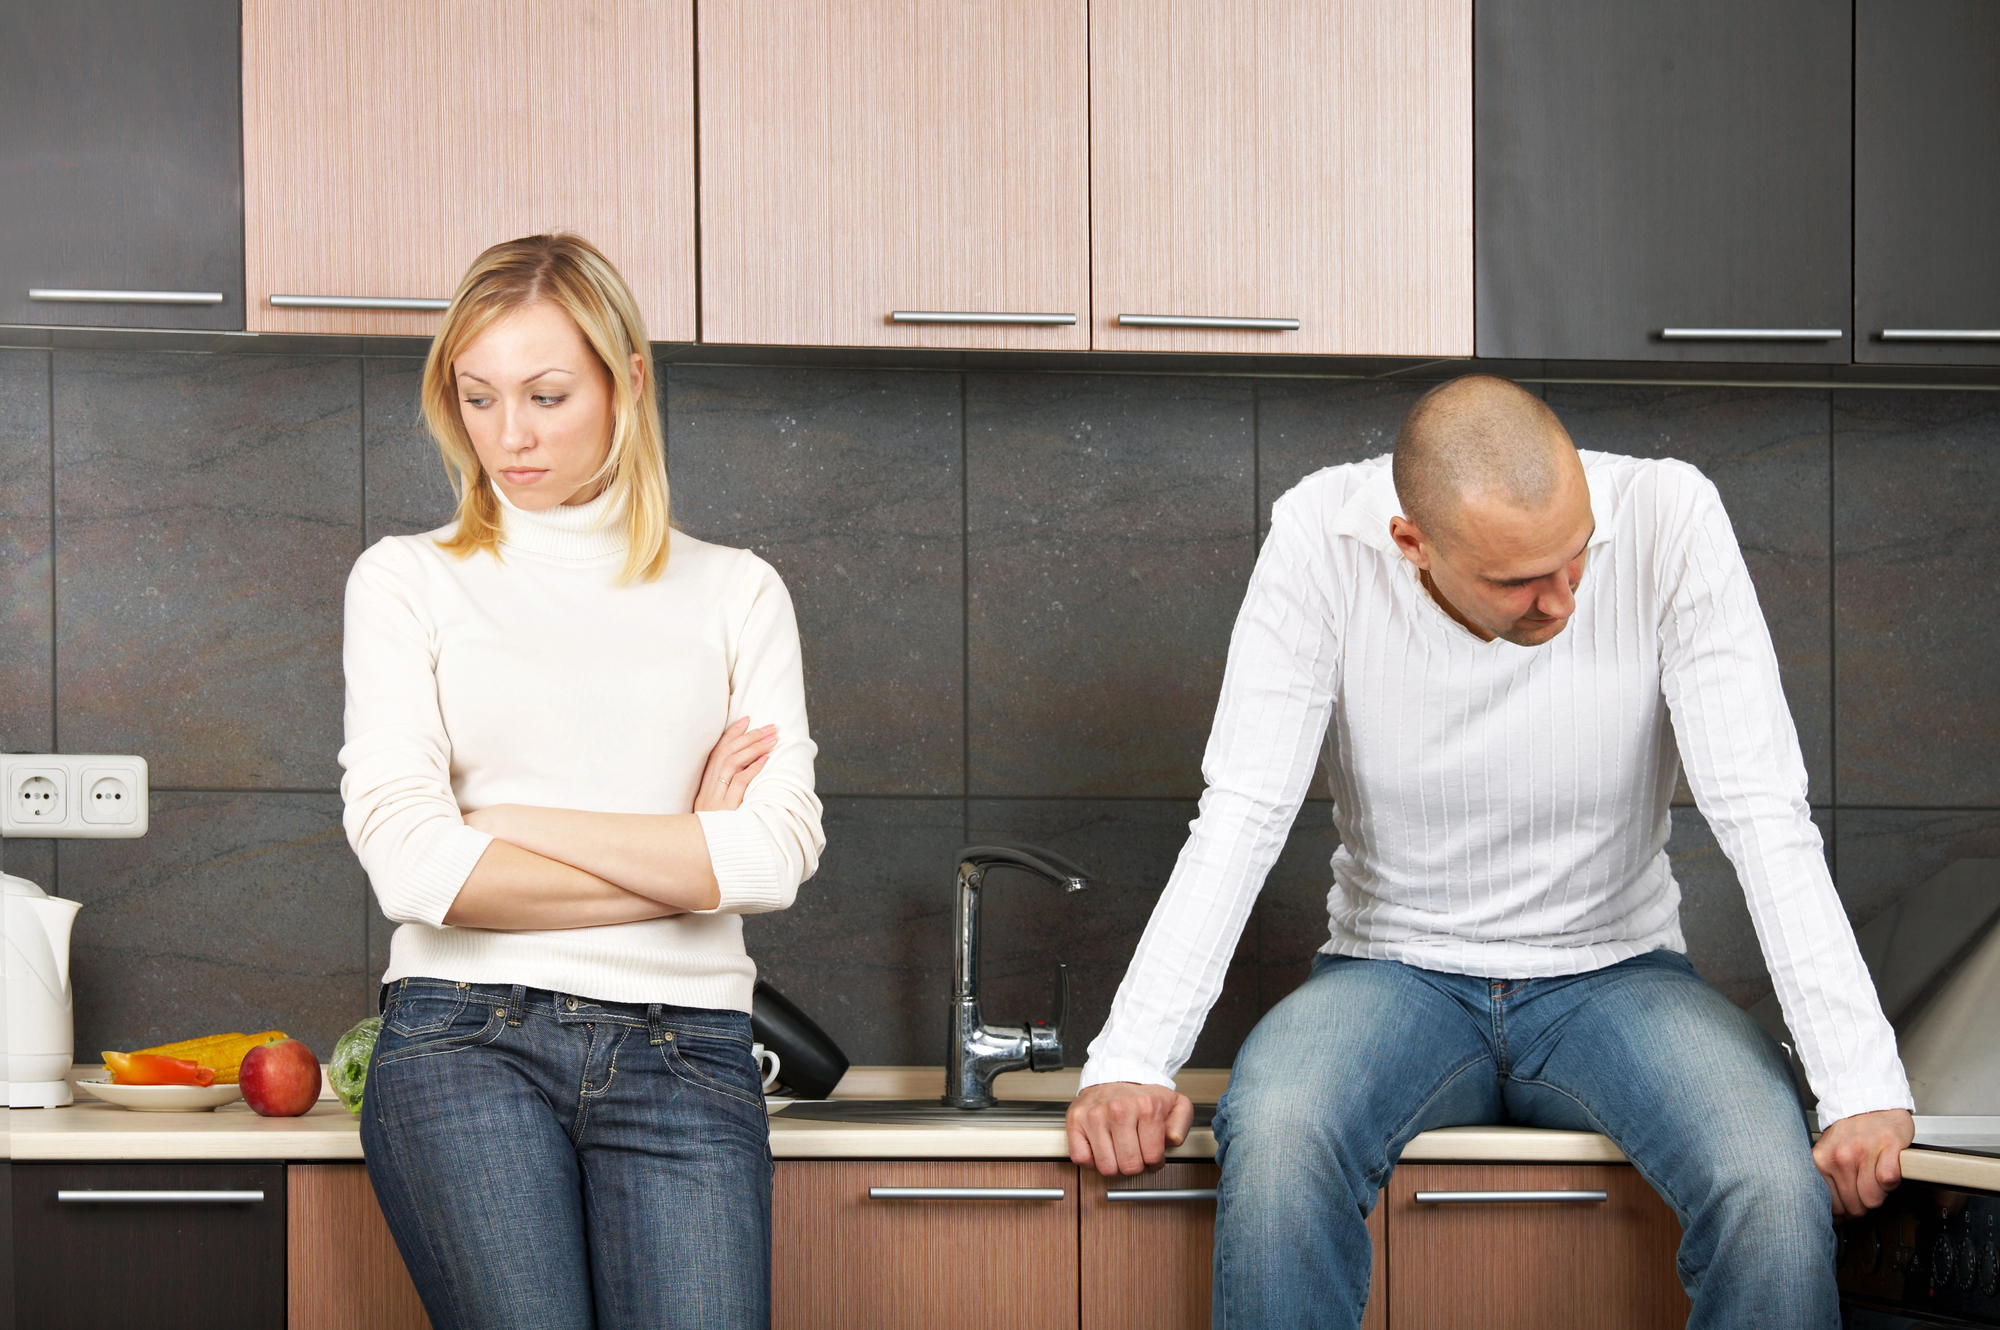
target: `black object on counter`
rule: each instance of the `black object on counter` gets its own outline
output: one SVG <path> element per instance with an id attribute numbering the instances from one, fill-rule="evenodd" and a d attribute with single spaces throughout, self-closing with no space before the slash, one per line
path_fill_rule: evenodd
<path id="1" fill-rule="evenodd" d="M 760 979 L 753 990 L 752 1029 L 756 1040 L 779 1055 L 780 1063 L 778 1080 L 799 1099 L 826 1099 L 851 1064 L 838 1047 L 804 1012 L 771 985 Z"/>

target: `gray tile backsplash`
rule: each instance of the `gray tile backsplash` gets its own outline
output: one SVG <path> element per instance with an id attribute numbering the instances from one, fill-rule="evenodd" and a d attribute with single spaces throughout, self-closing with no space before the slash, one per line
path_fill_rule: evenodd
<path id="1" fill-rule="evenodd" d="M 985 992 L 994 1019 L 1045 1016 L 1058 959 L 1076 976 L 1075 1055 L 1095 1032 L 1187 831 L 1231 624 L 1273 501 L 1314 469 L 1383 453 L 1423 383 L 1291 378 L 660 366 L 676 519 L 694 536 L 754 548 L 782 572 L 800 615 L 829 847 L 792 910 L 745 921 L 762 972 L 813 1014 L 859 1063 L 940 1061 L 956 847 L 984 837 L 1039 841 L 1078 858 L 1104 881 L 1074 897 L 1002 872 L 989 893 Z M 152 832 L 140 841 L 6 842 L 4 865 L 84 902 L 75 937 L 80 1053 L 221 1029 L 282 1025 L 320 1048 L 371 1007 L 390 936 L 339 827 L 340 607 L 346 569 L 367 542 L 448 521 L 453 499 L 417 410 L 421 361 L 409 358 L 0 350 L 0 750 L 138 751 L 153 764 Z M 1549 384 L 1544 394 L 1583 447 L 1695 461 L 1720 488 L 1770 622 L 1841 896 L 1860 923 L 1955 858 L 2000 856 L 2000 612 L 2000 393 Z M 1331 806 L 1309 800 L 1247 926 L 1194 1062 L 1225 1065 L 1258 1016 L 1298 984 L 1325 938 Z M 1695 810 L 1679 807 L 1671 843 L 1691 958 L 1740 1004 L 1769 990 L 1735 877 Z"/>

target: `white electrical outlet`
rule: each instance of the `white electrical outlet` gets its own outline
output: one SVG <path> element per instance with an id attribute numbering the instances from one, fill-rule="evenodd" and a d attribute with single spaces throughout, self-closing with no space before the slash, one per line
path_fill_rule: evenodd
<path id="1" fill-rule="evenodd" d="M 0 837 L 125 838 L 144 836 L 148 828 L 148 766 L 142 757 L 109 755 L 0 755 Z"/>

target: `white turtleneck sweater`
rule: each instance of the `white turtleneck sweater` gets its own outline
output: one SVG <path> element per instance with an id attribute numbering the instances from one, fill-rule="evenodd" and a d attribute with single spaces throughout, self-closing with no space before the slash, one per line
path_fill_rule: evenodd
<path id="1" fill-rule="evenodd" d="M 343 794 L 346 832 L 388 918 L 399 921 L 384 982 L 409 975 L 550 989 L 606 1000 L 748 1011 L 756 968 L 743 949 L 741 914 L 787 908 L 824 848 L 793 606 L 775 570 L 751 553 L 709 544 L 675 531 L 665 572 L 655 581 L 619 584 L 628 542 L 611 498 L 531 514 L 502 497 L 501 555 L 450 556 L 435 543 L 453 529 L 381 540 L 357 560 L 347 585 L 344 656 L 346 696 Z M 618 813 L 679 814 L 691 811 L 708 754 L 727 725 L 746 715 L 754 725 L 777 724 L 777 745 L 736 811 L 698 813 L 722 896 L 717 909 L 631 924 L 549 931 L 501 932 L 446 926 L 443 917 L 492 838 L 463 824 L 461 813 L 503 802 Z"/>
<path id="2" fill-rule="evenodd" d="M 1482 641 L 1443 612 L 1389 538 L 1389 518 L 1400 513 L 1388 456 L 1315 473 L 1280 500 L 1237 622 L 1205 762 L 1201 810 L 1097 1039 L 1081 1082 L 1168 1083 L 1189 1054 L 1252 906 L 1322 759 L 1342 845 L 1332 861 L 1327 953 L 1394 960 L 1441 972 L 1521 979 L 1583 973 L 1659 948 L 1683 951 L 1678 890 L 1664 849 L 1681 761 L 1699 807 L 1736 870 L 1780 1001 L 1826 1120 L 1912 1103 L 1895 1044 L 1830 878 L 1808 807 L 1806 774 L 1757 596 L 1714 486 L 1687 464 L 1583 453 L 1596 524 L 1572 622 L 1542 647 Z"/>

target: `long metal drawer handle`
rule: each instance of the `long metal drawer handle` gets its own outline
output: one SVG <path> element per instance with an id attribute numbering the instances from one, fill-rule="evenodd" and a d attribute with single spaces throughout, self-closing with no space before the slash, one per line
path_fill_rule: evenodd
<path id="1" fill-rule="evenodd" d="M 1280 318 L 1230 317 L 1120 314 L 1117 319 L 1118 326 L 1138 327 L 1259 330 L 1264 331 L 1295 331 L 1301 327 L 1298 319 Z"/>
<path id="2" fill-rule="evenodd" d="M 1067 1193 L 1061 1188 L 954 1187 L 869 1187 L 869 1198 L 879 1200 L 1063 1200 Z"/>
<path id="3" fill-rule="evenodd" d="M 221 1190 L 191 1191 L 152 1190 L 59 1190 L 56 1197 L 59 1203 L 134 1204 L 246 1204 L 264 1202 L 265 1194 L 262 1189 L 237 1191 Z"/>
<path id="4" fill-rule="evenodd" d="M 1885 329 L 1879 332 L 1880 339 L 1886 341 L 2000 341 L 2000 329 Z"/>
<path id="5" fill-rule="evenodd" d="M 272 307 L 289 308 L 419 311 L 442 311 L 449 308 L 450 300 L 426 298 L 326 296 L 273 294 L 267 298 Z"/>
<path id="6" fill-rule="evenodd" d="M 220 292 L 186 292 L 164 291 L 32 288 L 28 292 L 29 301 L 51 302 L 126 303 L 173 305 L 214 305 L 223 303 L 225 296 Z"/>
<path id="7" fill-rule="evenodd" d="M 1211 1202 L 1217 1200 L 1217 1190 L 1213 1188 L 1196 1188 L 1192 1189 L 1107 1189 L 1104 1200 L 1112 1202 Z"/>
<path id="8" fill-rule="evenodd" d="M 1754 340 L 1819 341 L 1839 340 L 1845 335 L 1841 329 L 1783 328 L 1664 328 L 1660 335 L 1664 340 Z"/>
<path id="9" fill-rule="evenodd" d="M 908 324 L 986 325 L 1071 326 L 1077 324 L 1077 316 L 1072 313 L 1024 313 L 925 311 L 893 311 L 890 316 L 890 322 Z"/>
<path id="10" fill-rule="evenodd" d="M 1550 1202 L 1579 1202 L 1602 1203 L 1608 1200 L 1608 1192 L 1601 1190 L 1495 1191 L 1460 1191 L 1416 1192 L 1414 1198 L 1417 1204 Z"/>

